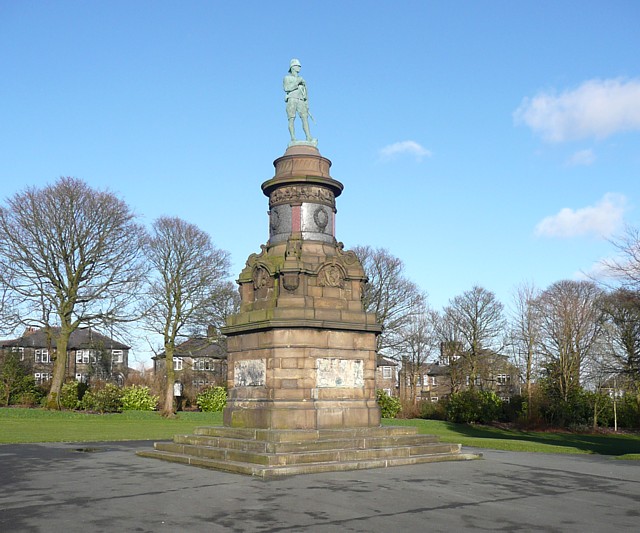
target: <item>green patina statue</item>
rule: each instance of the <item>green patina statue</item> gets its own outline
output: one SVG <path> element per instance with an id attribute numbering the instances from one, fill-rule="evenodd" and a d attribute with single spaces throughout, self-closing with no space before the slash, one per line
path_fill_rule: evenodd
<path id="1" fill-rule="evenodd" d="M 309 117 L 313 118 L 309 111 L 307 89 L 305 81 L 299 74 L 301 67 L 299 59 L 292 59 L 290 63 L 289 73 L 284 77 L 283 84 L 285 93 L 286 111 L 288 119 L 288 127 L 291 138 L 291 144 L 296 143 L 295 129 L 294 122 L 297 113 L 300 117 L 304 132 L 306 136 L 306 140 L 305 144 L 317 145 L 317 140 L 312 138 L 310 133 L 308 119 Z"/>

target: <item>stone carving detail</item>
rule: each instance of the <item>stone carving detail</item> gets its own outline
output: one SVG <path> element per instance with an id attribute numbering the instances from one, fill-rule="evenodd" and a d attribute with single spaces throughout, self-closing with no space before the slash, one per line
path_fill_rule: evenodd
<path id="1" fill-rule="evenodd" d="M 332 358 L 319 358 L 317 361 L 317 367 L 316 382 L 318 388 L 355 388 L 364 386 L 364 367 L 363 360 L 356 360 Z"/>
<path id="2" fill-rule="evenodd" d="M 238 387 L 253 386 L 265 386 L 266 370 L 266 361 L 263 359 L 258 359 L 256 360 L 250 360 L 236 361 L 234 365 L 234 386 Z"/>
<path id="3" fill-rule="evenodd" d="M 253 269 L 253 277 L 254 289 L 258 291 L 262 289 L 273 287 L 273 279 L 267 270 L 267 269 L 261 266 L 259 266 Z"/>
<path id="4" fill-rule="evenodd" d="M 329 190 L 322 187 L 306 185 L 295 185 L 293 186 L 284 186 L 277 189 L 270 194 L 270 207 L 283 203 L 299 203 L 311 201 L 323 203 L 335 208 L 335 198 L 333 193 Z"/>
<path id="5" fill-rule="evenodd" d="M 259 254 L 253 253 L 249 256 L 246 262 L 246 267 L 251 267 L 255 265 L 261 257 L 262 257 L 266 254 L 267 250 L 267 246 L 263 244 L 264 245 L 260 245 L 261 251 Z"/>
<path id="6" fill-rule="evenodd" d="M 344 251 L 344 243 L 338 242 L 337 244 L 338 254 L 345 265 L 354 265 L 359 261 L 356 255 L 353 251 L 349 250 L 350 251 Z"/>
<path id="7" fill-rule="evenodd" d="M 293 273 L 284 273 L 282 277 L 283 281 L 283 285 L 286 290 L 293 292 L 298 288 L 300 281 L 300 277 L 298 271 Z"/>
<path id="8" fill-rule="evenodd" d="M 329 215 L 324 207 L 320 206 L 315 209 L 313 213 L 313 217 L 314 221 L 320 232 L 324 233 L 326 228 L 329 221 Z"/>
<path id="9" fill-rule="evenodd" d="M 277 233 L 280 225 L 280 217 L 278 212 L 276 209 L 272 209 L 269 211 L 270 223 L 270 229 L 272 233 Z"/>
<path id="10" fill-rule="evenodd" d="M 296 260 L 300 259 L 302 251 L 301 248 L 301 242 L 298 240 L 289 239 L 286 246 L 285 257 L 286 260 Z"/>
<path id="11" fill-rule="evenodd" d="M 327 264 L 321 268 L 318 274 L 318 285 L 323 286 L 343 288 L 344 284 L 344 274 L 341 268 L 336 264 Z"/>

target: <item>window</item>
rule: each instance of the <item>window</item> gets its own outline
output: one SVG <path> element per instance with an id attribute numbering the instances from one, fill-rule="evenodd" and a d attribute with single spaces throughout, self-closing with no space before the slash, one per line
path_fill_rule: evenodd
<path id="1" fill-rule="evenodd" d="M 50 363 L 51 361 L 48 349 L 37 349 L 39 350 L 35 350 L 35 362 L 38 363 Z"/>
<path id="2" fill-rule="evenodd" d="M 430 381 L 431 379 L 431 385 L 433 386 L 437 385 L 437 380 L 436 376 L 431 376 Z"/>
<path id="3" fill-rule="evenodd" d="M 212 361 L 208 358 L 202 358 L 198 359 L 194 359 L 194 369 L 200 371 L 210 371 L 214 369 L 214 362 Z"/>
<path id="4" fill-rule="evenodd" d="M 181 357 L 175 357 L 173 358 L 174 370 L 182 370 L 183 368 L 183 358 Z"/>
<path id="5" fill-rule="evenodd" d="M 88 374 L 84 373 L 76 373 L 75 376 L 76 381 L 83 383 L 88 383 Z"/>
<path id="6" fill-rule="evenodd" d="M 76 350 L 76 363 L 87 364 L 89 363 L 90 351 L 88 350 Z"/>
<path id="7" fill-rule="evenodd" d="M 51 378 L 51 373 L 36 373 L 35 372 L 34 377 L 36 384 L 41 384 L 46 382 L 50 380 Z"/>
<path id="8" fill-rule="evenodd" d="M 392 394 L 392 390 L 388 388 L 384 388 L 386 389 L 383 389 L 385 393 L 389 396 L 393 395 Z"/>
<path id="9" fill-rule="evenodd" d="M 431 402 L 438 402 L 439 400 L 439 398 L 435 396 L 433 397 L 431 397 Z"/>
<path id="10" fill-rule="evenodd" d="M 24 347 L 12 347 L 11 349 L 11 353 L 19 354 L 20 358 L 19 356 L 20 361 L 24 361 Z"/>
<path id="11" fill-rule="evenodd" d="M 383 366 L 382 369 L 382 375 L 383 379 L 390 379 L 392 376 L 391 367 L 387 366 Z"/>
<path id="12" fill-rule="evenodd" d="M 112 358 L 112 362 L 115 363 L 123 363 L 124 361 L 124 355 L 123 350 L 112 350 L 111 352 Z"/>
<path id="13" fill-rule="evenodd" d="M 422 376 L 422 382 L 425 387 L 429 385 L 429 376 L 426 374 Z"/>
<path id="14" fill-rule="evenodd" d="M 510 380 L 510 376 L 506 374 L 500 374 L 496 376 L 496 380 L 498 384 L 505 384 L 509 382 Z"/>

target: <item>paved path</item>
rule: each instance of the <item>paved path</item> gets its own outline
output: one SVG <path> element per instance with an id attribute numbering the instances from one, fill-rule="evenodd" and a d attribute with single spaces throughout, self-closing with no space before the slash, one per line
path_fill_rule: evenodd
<path id="1" fill-rule="evenodd" d="M 484 451 L 485 459 L 478 461 L 429 464 L 407 467 L 309 475 L 268 481 L 137 457 L 134 450 L 152 445 L 148 442 L 125 443 L 0 445 L 0 532 L 281 532 L 357 532 L 558 531 L 602 532 L 640 530 L 640 462 L 617 461 L 601 456 L 556 455 Z"/>

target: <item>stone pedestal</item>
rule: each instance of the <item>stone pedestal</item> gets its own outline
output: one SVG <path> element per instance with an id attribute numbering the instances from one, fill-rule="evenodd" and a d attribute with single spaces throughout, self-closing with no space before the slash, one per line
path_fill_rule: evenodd
<path id="1" fill-rule="evenodd" d="M 366 276 L 356 254 L 344 250 L 335 238 L 336 199 L 344 187 L 329 175 L 330 162 L 312 146 L 294 145 L 275 161 L 276 175 L 261 186 L 269 201 L 270 239 L 259 254 L 251 255 L 240 275 L 241 311 L 228 319 L 224 332 L 228 340 L 228 402 L 224 412 L 224 427 L 198 427 L 193 435 L 176 435 L 172 443 L 156 442 L 153 450 L 137 452 L 140 456 L 268 478 L 298 474 L 422 464 L 430 462 L 474 459 L 479 456 L 460 453 L 460 445 L 439 443 L 436 436 L 418 435 L 415 427 L 380 427 L 380 412 L 375 395 L 376 336 L 382 331 L 374 316 L 363 311 L 362 296 Z"/>
<path id="2" fill-rule="evenodd" d="M 362 266 L 353 252 L 347 252 L 335 238 L 336 199 L 344 187 L 329 175 L 330 162 L 311 146 L 292 146 L 274 163 L 276 176 L 262 184 L 263 193 L 269 198 L 269 241 L 260 254 L 251 254 L 238 280 L 242 300 L 240 314 L 230 317 L 223 331 L 228 339 L 228 380 L 229 400 L 224 413 L 224 426 L 281 429 L 310 429 L 376 427 L 381 421 L 375 393 L 376 335 L 381 331 L 374 316 L 363 311 L 362 292 L 366 279 Z"/>

